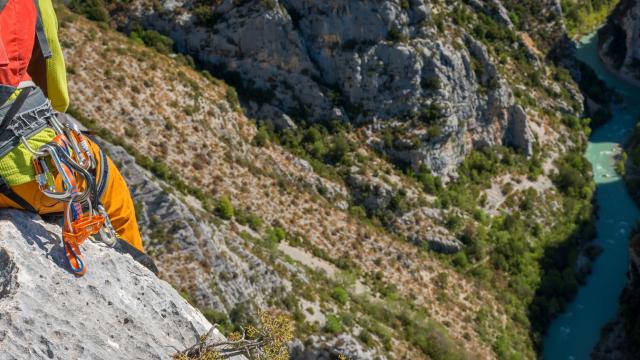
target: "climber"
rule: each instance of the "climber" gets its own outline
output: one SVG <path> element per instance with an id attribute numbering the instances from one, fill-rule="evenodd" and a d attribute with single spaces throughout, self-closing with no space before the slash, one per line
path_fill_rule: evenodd
<path id="1" fill-rule="evenodd" d="M 58 133 L 49 124 L 54 116 L 60 117 L 67 109 L 69 102 L 64 60 L 57 32 L 58 24 L 51 0 L 0 0 L 0 206 L 34 211 L 42 215 L 63 213 L 70 211 L 76 214 L 78 208 L 70 210 L 65 202 L 46 196 L 36 180 L 35 151 L 46 148 Z M 97 184 L 94 198 L 98 198 L 117 236 L 129 244 L 119 241 L 119 245 L 145 265 L 152 265 L 152 260 L 145 255 L 132 201 L 126 183 L 114 164 L 100 149 L 98 145 L 90 140 L 86 140 L 88 158 L 92 156 L 92 176 Z M 64 176 L 54 173 L 54 187 L 60 187 Z M 78 141 L 85 138 L 81 135 L 77 135 Z"/>

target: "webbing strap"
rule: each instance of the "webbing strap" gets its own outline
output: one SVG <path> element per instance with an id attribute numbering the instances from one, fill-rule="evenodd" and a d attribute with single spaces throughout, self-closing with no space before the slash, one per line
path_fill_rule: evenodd
<path id="1" fill-rule="evenodd" d="M 52 54 L 47 40 L 42 19 L 42 17 L 39 5 L 39 0 L 33 0 L 36 7 L 37 16 L 36 27 L 36 37 L 41 51 L 44 58 L 47 59 L 51 58 Z"/>
<path id="2" fill-rule="evenodd" d="M 0 176 L 0 193 L 21 207 L 25 210 L 33 212 L 36 212 L 35 208 L 29 203 L 13 191 L 3 177 Z"/>
<path id="3" fill-rule="evenodd" d="M 12 104 L 0 123 L 0 133 L 7 129 L 8 125 L 22 107 L 27 99 L 30 93 L 33 88 L 24 88 L 17 97 Z"/>

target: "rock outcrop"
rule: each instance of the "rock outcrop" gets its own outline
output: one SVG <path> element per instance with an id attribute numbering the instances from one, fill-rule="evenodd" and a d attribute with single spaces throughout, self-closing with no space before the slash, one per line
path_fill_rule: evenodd
<path id="1" fill-rule="evenodd" d="M 629 81 L 636 84 L 640 84 L 640 3 L 636 0 L 622 0 L 615 9 L 604 27 L 600 29 L 598 33 L 599 37 L 600 55 L 604 62 L 610 69 Z"/>
<path id="2" fill-rule="evenodd" d="M 297 341 L 290 346 L 290 359 L 295 360 L 329 360 L 338 358 L 341 355 L 348 359 L 373 359 L 386 360 L 387 356 L 376 356 L 375 352 L 366 350 L 355 338 L 348 334 L 341 334 L 336 337 L 329 338 L 322 336 L 311 336 L 305 345 Z"/>
<path id="3" fill-rule="evenodd" d="M 212 326 L 199 312 L 190 305 L 167 283 L 161 280 L 131 258 L 103 245 L 88 240 L 82 248 L 88 267 L 87 275 L 79 278 L 68 272 L 63 248 L 60 243 L 60 227 L 44 221 L 35 215 L 15 210 L 1 210 L 0 218 L 0 359 L 129 359 L 133 357 L 147 359 L 168 359 L 177 352 L 196 343 L 201 336 Z"/>
<path id="4" fill-rule="evenodd" d="M 510 86 L 498 73 L 495 63 L 482 43 L 466 32 L 462 26 L 444 36 L 436 25 L 434 10 L 429 2 L 415 0 L 409 1 L 356 2 L 341 0 L 304 2 L 284 0 L 245 2 L 225 1 L 195 9 L 192 1 L 170 0 L 151 6 L 142 1 L 133 1 L 115 17 L 122 28 L 129 29 L 138 25 L 157 30 L 171 37 L 180 51 L 191 55 L 206 67 L 236 86 L 249 101 L 248 109 L 254 118 L 271 120 L 279 129 L 293 127 L 293 121 L 339 121 L 363 124 L 420 118 L 438 108 L 437 119 L 430 119 L 441 129 L 436 137 L 416 132 L 419 145 L 410 151 L 383 148 L 392 157 L 398 157 L 415 168 L 425 165 L 440 175 L 454 174 L 456 167 L 472 149 L 483 146 L 510 145 L 530 154 L 532 138 L 527 128 L 527 114 L 517 108 Z M 506 10 L 498 0 L 486 4 L 476 0 L 472 5 L 480 12 L 490 14 L 506 27 L 513 27 Z"/>

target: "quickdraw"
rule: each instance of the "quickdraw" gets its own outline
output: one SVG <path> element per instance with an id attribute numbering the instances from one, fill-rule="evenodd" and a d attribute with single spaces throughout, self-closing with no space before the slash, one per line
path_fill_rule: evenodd
<path id="1" fill-rule="evenodd" d="M 100 240 L 110 246 L 114 246 L 117 241 L 116 234 L 105 209 L 100 203 L 95 177 L 90 172 L 96 169 L 96 161 L 90 149 L 87 139 L 80 131 L 75 124 L 61 125 L 56 118 L 52 117 L 49 121 L 57 134 L 52 141 L 42 146 L 37 151 L 31 148 L 25 138 L 21 138 L 21 142 L 33 155 L 33 164 L 39 189 L 48 197 L 67 203 L 64 213 L 64 221 L 62 239 L 69 267 L 74 274 L 81 276 L 85 274 L 86 267 L 81 254 L 80 247 L 91 235 L 100 234 Z M 56 182 L 56 173 L 60 178 L 60 187 Z M 55 168 L 55 173 L 49 169 Z"/>

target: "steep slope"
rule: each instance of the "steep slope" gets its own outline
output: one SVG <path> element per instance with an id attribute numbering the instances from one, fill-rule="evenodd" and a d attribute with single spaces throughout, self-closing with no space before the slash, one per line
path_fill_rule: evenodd
<path id="1" fill-rule="evenodd" d="M 326 294 L 331 281 L 318 279 L 305 285 L 304 276 L 284 261 L 284 256 L 269 244 L 271 229 L 285 227 L 287 240 L 339 264 L 344 260 L 342 267 L 371 281 L 396 285 L 400 296 L 426 309 L 433 319 L 448 325 L 451 336 L 460 339 L 468 333 L 464 346 L 488 359 L 490 351 L 485 342 L 479 339 L 474 325 L 462 320 L 484 308 L 496 319 L 489 323 L 494 332 L 506 321 L 489 293 L 447 269 L 431 256 L 408 244 L 359 222 L 321 196 L 319 190 L 338 206 L 344 190 L 339 185 L 321 178 L 304 162 L 276 146 L 261 148 L 249 145 L 256 128 L 243 115 L 233 110 L 234 103 L 227 100 L 230 90 L 217 80 L 211 80 L 172 60 L 114 33 L 97 27 L 80 18 L 68 15 L 62 18 L 61 32 L 70 69 L 70 85 L 76 106 L 81 106 L 84 124 L 105 129 L 102 134 L 126 146 L 131 151 L 157 159 L 156 163 L 144 162 L 157 174 L 171 180 L 179 177 L 183 190 L 198 189 L 195 194 L 230 194 L 234 204 L 242 204 L 242 212 L 258 214 L 264 224 L 258 233 L 237 223 L 213 219 L 223 231 L 220 235 L 199 225 L 208 215 L 199 215 L 189 224 L 189 216 L 181 207 L 172 212 L 185 218 L 173 227 L 164 205 L 145 205 L 142 209 L 155 209 L 147 221 L 150 250 L 157 256 L 162 275 L 188 292 L 200 307 L 230 313 L 239 306 L 281 305 L 292 301 L 290 310 L 309 311 L 297 302 L 321 309 L 327 315 L 344 312 Z M 283 277 L 291 276 L 296 282 L 294 287 L 281 289 L 274 268 Z M 448 274 L 448 285 L 442 288 L 434 279 L 437 274 Z M 245 251 L 259 254 L 271 267 L 261 271 L 260 261 Z M 141 182 L 130 176 L 134 193 L 149 190 L 137 187 Z M 396 340 L 399 352 L 408 351 L 401 335 Z M 373 344 L 390 330 L 378 329 Z M 443 294 L 443 302 L 430 301 L 438 294 Z M 294 291 L 294 300 L 289 298 L 286 291 Z M 231 257 L 229 265 L 223 266 L 226 257 Z M 146 199 L 141 193 L 136 199 L 142 202 Z M 231 250 L 226 252 L 221 242 L 226 243 Z M 158 197 L 152 196 L 146 200 L 157 201 Z"/>
<path id="2" fill-rule="evenodd" d="M 574 273 L 579 251 L 591 237 L 590 170 L 581 155 L 588 121 L 579 119 L 583 99 L 568 73 L 544 59 L 558 47 L 567 47 L 560 7 L 553 1 L 541 3 L 545 21 L 523 15 L 532 9 L 518 7 L 519 2 L 399 2 L 363 3 L 363 17 L 348 11 L 351 3 L 225 2 L 193 9 L 195 3 L 159 2 L 153 7 L 134 1 L 109 5 L 118 24 L 131 30 L 131 40 L 63 11 L 62 36 L 68 61 L 76 115 L 106 138 L 125 147 L 141 165 L 166 182 L 158 184 L 125 156 L 119 156 L 140 206 L 143 226 L 164 277 L 186 292 L 212 318 L 237 324 L 243 308 L 273 306 L 286 308 L 295 318 L 299 337 L 313 348 L 345 340 L 390 358 L 445 358 L 449 356 L 483 358 L 535 357 L 536 345 L 547 323 L 575 291 L 580 277 Z M 172 40 L 128 22 L 132 18 L 175 37 L 178 48 L 190 53 L 238 86 L 249 114 L 272 114 L 257 126 L 243 115 L 235 91 L 222 82 L 188 67 L 189 57 L 162 54 L 142 46 L 141 42 L 168 54 Z M 212 53 L 218 64 L 242 65 L 242 72 L 210 65 L 205 55 Z M 345 121 L 312 126 L 326 114 L 334 114 Z M 361 43 L 341 43 L 351 27 Z M 448 257 L 428 252 L 428 248 L 457 253 Z M 238 34 L 273 37 L 259 41 Z M 354 71 L 362 77 L 351 81 L 347 75 Z M 424 27 L 414 20 L 426 13 Z M 515 22 L 508 12 L 520 14 Z M 268 93 L 261 85 L 273 84 Z"/>

